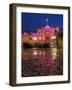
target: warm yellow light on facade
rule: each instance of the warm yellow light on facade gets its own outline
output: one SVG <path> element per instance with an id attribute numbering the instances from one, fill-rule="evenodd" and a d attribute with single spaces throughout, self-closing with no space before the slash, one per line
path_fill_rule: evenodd
<path id="1" fill-rule="evenodd" d="M 37 37 L 33 37 L 33 40 L 37 40 Z"/>
<path id="2" fill-rule="evenodd" d="M 52 36 L 51 39 L 56 39 L 56 36 Z"/>

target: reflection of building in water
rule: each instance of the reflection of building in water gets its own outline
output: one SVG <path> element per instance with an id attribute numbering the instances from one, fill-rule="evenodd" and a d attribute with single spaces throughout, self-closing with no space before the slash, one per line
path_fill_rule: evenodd
<path id="1" fill-rule="evenodd" d="M 55 48 L 52 48 L 48 49 L 33 49 L 26 51 L 28 50 L 24 50 L 24 52 L 22 54 L 22 58 L 25 60 L 38 60 L 40 64 L 46 65 L 47 64 L 54 64 L 54 61 L 57 57 L 57 49 Z"/>
<path id="2" fill-rule="evenodd" d="M 46 19 L 46 23 L 45 27 L 39 28 L 37 29 L 35 33 L 31 32 L 27 33 L 29 32 L 26 32 L 22 33 L 22 42 L 27 42 L 33 44 L 38 43 L 42 44 L 45 43 L 49 43 L 50 41 L 51 45 L 52 46 L 56 44 L 54 44 L 55 42 L 57 33 L 59 32 L 59 27 L 49 26 L 47 22 L 48 22 L 48 19 Z"/>
<path id="3" fill-rule="evenodd" d="M 23 55 L 22 58 L 22 75 L 23 77 L 32 76 L 45 76 L 48 75 L 46 76 L 51 75 L 63 75 L 63 57 L 61 51 L 56 52 L 58 51 L 57 50 L 56 48 L 50 48 L 46 49 L 32 49 L 24 50 L 22 54 Z M 60 55 L 58 56 L 57 54 L 58 54 Z"/>
<path id="4" fill-rule="evenodd" d="M 54 61 L 57 57 L 57 48 L 51 48 L 52 53 L 52 57 Z"/>

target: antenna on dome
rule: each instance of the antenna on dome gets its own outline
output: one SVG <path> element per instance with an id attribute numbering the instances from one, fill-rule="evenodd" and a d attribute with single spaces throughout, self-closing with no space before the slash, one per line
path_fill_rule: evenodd
<path id="1" fill-rule="evenodd" d="M 46 18 L 46 24 L 48 24 L 48 18 Z"/>

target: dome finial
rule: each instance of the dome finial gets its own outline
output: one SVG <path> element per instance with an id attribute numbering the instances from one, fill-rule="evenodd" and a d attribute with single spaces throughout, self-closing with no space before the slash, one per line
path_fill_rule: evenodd
<path id="1" fill-rule="evenodd" d="M 48 18 L 46 18 L 46 24 L 48 24 Z"/>

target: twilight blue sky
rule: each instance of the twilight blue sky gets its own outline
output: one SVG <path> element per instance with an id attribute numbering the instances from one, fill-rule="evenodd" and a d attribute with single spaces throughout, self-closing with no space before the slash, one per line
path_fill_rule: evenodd
<path id="1" fill-rule="evenodd" d="M 22 22 L 21 26 L 22 25 L 21 29 L 22 27 L 22 32 L 35 32 L 37 28 L 41 28 L 45 26 L 47 22 L 46 21 L 46 17 L 48 20 L 48 25 L 51 26 L 59 26 L 61 29 L 63 26 L 63 15 L 59 14 L 44 14 L 40 13 L 42 14 L 36 13 L 21 13 L 21 24 Z"/>

